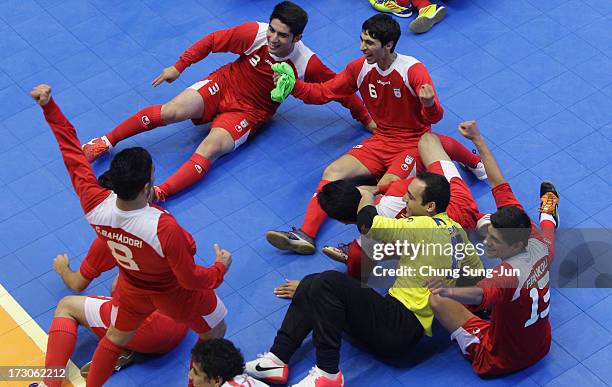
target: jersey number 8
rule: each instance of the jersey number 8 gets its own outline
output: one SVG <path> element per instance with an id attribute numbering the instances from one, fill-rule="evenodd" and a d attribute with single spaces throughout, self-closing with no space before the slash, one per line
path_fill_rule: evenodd
<path id="1" fill-rule="evenodd" d="M 140 271 L 139 267 L 133 259 L 133 255 L 131 250 L 126 246 L 118 243 L 108 239 L 107 243 L 110 249 L 113 256 L 116 260 L 119 265 L 128 270 Z"/>

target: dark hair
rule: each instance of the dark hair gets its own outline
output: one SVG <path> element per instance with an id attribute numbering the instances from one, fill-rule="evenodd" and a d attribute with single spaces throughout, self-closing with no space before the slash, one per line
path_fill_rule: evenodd
<path id="1" fill-rule="evenodd" d="M 284 1 L 279 3 L 275 6 L 271 15 L 270 16 L 270 22 L 273 19 L 278 19 L 290 28 L 290 32 L 296 35 L 302 34 L 308 21 L 308 15 L 304 9 L 297 5 L 289 1 Z"/>
<path id="2" fill-rule="evenodd" d="M 490 217 L 491 225 L 500 232 L 502 238 L 507 244 L 511 245 L 517 242 L 522 242 L 526 247 L 531 233 L 532 224 L 529 217 L 524 210 L 512 205 L 501 208 Z"/>
<path id="3" fill-rule="evenodd" d="M 112 188 L 119 198 L 123 200 L 132 200 L 136 198 L 145 185 L 151 181 L 152 166 L 152 160 L 148 151 L 141 147 L 127 148 L 115 155 L 111 162 L 109 170 L 105 173 L 112 183 Z"/>
<path id="4" fill-rule="evenodd" d="M 231 380 L 236 376 L 244 373 L 244 358 L 240 351 L 236 348 L 232 342 L 226 339 L 209 339 L 211 340 L 200 341 L 194 346 L 191 352 L 192 361 L 206 374 L 209 379 L 219 378 L 224 382 Z"/>
<path id="5" fill-rule="evenodd" d="M 357 211 L 359 203 L 361 199 L 361 195 L 358 189 L 352 184 L 344 180 L 340 180 L 327 183 L 317 195 L 318 203 L 330 218 L 345 222 L 357 222 Z"/>
<path id="6" fill-rule="evenodd" d="M 401 29 L 398 22 L 388 15 L 380 13 L 371 17 L 364 22 L 362 26 L 362 31 L 367 32 L 370 37 L 380 41 L 383 46 L 390 42 L 394 42 L 391 48 L 391 52 L 394 51 L 401 34 Z"/>
<path id="7" fill-rule="evenodd" d="M 450 201 L 450 185 L 447 179 L 443 176 L 439 174 L 428 172 L 421 172 L 415 177 L 427 184 L 422 195 L 422 204 L 425 205 L 426 203 L 433 202 L 436 204 L 436 212 L 439 213 L 445 212 Z"/>
<path id="8" fill-rule="evenodd" d="M 108 170 L 104 172 L 98 177 L 98 184 L 103 188 L 109 189 L 112 190 L 112 185 L 110 177 L 110 170 Z"/>

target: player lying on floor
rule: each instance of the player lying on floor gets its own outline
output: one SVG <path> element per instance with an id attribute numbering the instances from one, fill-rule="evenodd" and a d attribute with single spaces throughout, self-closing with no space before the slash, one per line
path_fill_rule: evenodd
<path id="1" fill-rule="evenodd" d="M 379 185 L 387 185 L 393 181 L 407 178 L 425 167 L 419 167 L 417 145 L 422 134 L 431 132 L 433 125 L 443 118 L 443 109 L 436 94 L 431 77 L 423 64 L 417 58 L 396 53 L 395 48 L 401 33 L 400 25 L 387 14 L 377 14 L 364 22 L 362 26 L 360 49 L 365 56 L 351 62 L 343 71 L 328 81 L 321 83 L 296 82 L 291 94 L 307 103 L 322 104 L 359 91 L 369 113 L 377 124 L 373 135 L 330 164 L 324 171 L 321 179 L 307 207 L 301 228 L 288 231 L 270 230 L 266 235 L 268 241 L 277 248 L 301 254 L 313 254 L 315 250 L 315 238 L 326 217 L 325 212 L 320 208 L 316 196 L 327 183 L 337 180 L 353 180 L 376 177 Z M 452 159 L 465 165 L 480 179 L 487 179 L 478 156 L 450 137 L 438 134 L 446 152 Z"/>
<path id="2" fill-rule="evenodd" d="M 421 275 L 419 269 L 423 267 L 439 270 L 450 270 L 470 267 L 475 270 L 482 269 L 482 263 L 461 225 L 450 218 L 446 212 L 448 205 L 471 207 L 473 199 L 454 165 L 443 149 L 438 136 L 425 133 L 419 142 L 419 149 L 428 151 L 420 156 L 429 170 L 417 175 L 408 191 L 406 207 L 408 219 L 390 219 L 377 214 L 372 193 L 362 189 L 356 218 L 359 231 L 368 238 L 381 242 L 400 241 L 421 241 L 442 246 L 464 244 L 465 256 L 461 260 L 448 248 L 433 254 L 421 249 L 416 256 L 402 253 L 397 267 L 399 272 L 389 293 L 384 296 L 357 280 L 337 271 L 329 271 L 304 277 L 298 285 L 282 324 L 269 351 L 257 359 L 246 363 L 247 374 L 269 382 L 284 383 L 288 379 L 289 360 L 312 330 L 316 354 L 316 364 L 308 375 L 298 386 L 342 386 L 344 381 L 339 365 L 342 334 L 347 333 L 379 356 L 388 357 L 404 354 L 415 346 L 423 335 L 432 336 L 433 313 L 428 303 L 430 291 L 425 287 L 426 278 Z M 456 283 L 452 277 L 448 283 Z"/>
<path id="3" fill-rule="evenodd" d="M 82 146 L 90 162 L 108 151 L 120 141 L 140 133 L 170 124 L 191 119 L 196 124 L 212 123 L 210 131 L 199 145 L 189 160 L 165 181 L 155 188 L 156 199 L 162 201 L 203 179 L 216 159 L 235 150 L 254 135 L 275 113 L 281 103 L 271 100 L 271 92 L 275 87 L 271 65 L 278 62 L 287 62 L 293 70 L 296 78 L 309 82 L 322 82 L 332 78 L 335 74 L 301 40 L 308 18 L 307 13 L 300 7 L 288 1 L 283 1 L 275 6 L 269 18 L 269 23 L 250 22 L 231 28 L 211 33 L 186 50 L 174 65 L 167 68 L 153 81 L 153 86 L 175 81 L 186 68 L 202 60 L 213 52 L 230 52 L 240 55 L 236 60 L 221 67 L 183 91 L 168 103 L 147 107 L 126 120 L 110 132 Z M 354 93 L 334 99 L 351 111 L 352 116 L 370 131 L 375 126 L 358 96 Z"/>
<path id="4" fill-rule="evenodd" d="M 558 208 L 559 195 L 551 182 L 542 182 L 540 189 L 540 233 L 514 195 L 479 130 L 475 121 L 461 125 L 460 130 L 464 136 L 472 141 L 480 153 L 488 175 L 491 188 L 498 210 L 490 216 L 485 243 L 486 256 L 502 258 L 502 263 L 496 267 L 492 277 L 480 281 L 474 288 L 453 288 L 435 279 L 428 282 L 432 292 L 429 302 L 437 319 L 451 334 L 451 339 L 456 340 L 463 354 L 471 361 L 474 371 L 480 375 L 500 375 L 520 370 L 534 364 L 547 354 L 551 345 L 549 269 L 554 255 L 554 230 L 559 225 Z M 491 309 L 491 321 L 485 321 L 476 316 L 472 312 L 484 308 Z"/>

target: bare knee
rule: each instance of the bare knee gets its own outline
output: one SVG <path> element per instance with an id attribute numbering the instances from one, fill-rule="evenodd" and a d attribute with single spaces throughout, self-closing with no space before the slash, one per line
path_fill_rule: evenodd
<path id="1" fill-rule="evenodd" d="M 388 173 L 390 174 L 385 174 L 379 181 L 377 185 L 380 187 L 381 186 L 389 184 L 395 181 L 400 180 L 400 177 L 396 175 L 392 174 Z"/>
<path id="2" fill-rule="evenodd" d="M 78 298 L 78 296 L 66 296 L 60 300 L 56 308 L 55 312 L 54 317 L 66 317 L 75 318 L 76 314 L 76 302 L 75 302 Z"/>
<path id="3" fill-rule="evenodd" d="M 185 120 L 189 118 L 185 111 L 178 103 L 169 102 L 169 103 L 162 105 L 161 112 L 161 117 L 164 123 L 168 124 L 177 122 Z"/>
<path id="4" fill-rule="evenodd" d="M 333 163 L 327 166 L 324 171 L 322 176 L 323 180 L 335 181 L 344 178 L 346 173 L 345 172 L 344 168 L 338 163 L 337 162 L 333 162 Z"/>
<path id="5" fill-rule="evenodd" d="M 230 134 L 224 128 L 213 128 L 211 131 L 198 147 L 196 150 L 197 153 L 205 157 L 211 162 L 215 160 L 219 157 L 234 150 L 234 143 Z"/>
<path id="6" fill-rule="evenodd" d="M 419 141 L 418 146 L 419 153 L 422 154 L 422 152 L 426 151 L 436 144 L 441 144 L 439 138 L 435 135 L 431 133 L 426 133 L 424 134 L 423 134 Z"/>

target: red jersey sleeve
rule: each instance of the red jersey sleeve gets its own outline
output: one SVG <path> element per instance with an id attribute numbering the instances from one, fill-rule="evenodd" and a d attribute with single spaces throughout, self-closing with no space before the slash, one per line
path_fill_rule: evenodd
<path id="1" fill-rule="evenodd" d="M 225 266 L 221 263 L 216 263 L 212 266 L 208 268 L 194 264 L 192 244 L 186 236 L 184 231 L 169 214 L 163 214 L 159 221 L 158 232 L 158 236 L 166 259 L 178 281 L 181 286 L 188 289 L 213 289 L 218 287 L 222 283 L 225 271 Z"/>
<path id="2" fill-rule="evenodd" d="M 408 73 L 408 79 L 410 86 L 415 93 L 418 99 L 419 91 L 424 84 L 428 84 L 434 87 L 432 79 L 424 65 L 421 63 L 416 63 L 409 68 Z M 440 121 L 443 116 L 443 109 L 440 104 L 434 88 L 434 104 L 430 107 L 421 106 L 421 114 L 425 122 L 429 124 L 434 124 Z"/>
<path id="3" fill-rule="evenodd" d="M 319 58 L 315 55 L 313 55 L 308 62 L 304 76 L 304 81 L 310 83 L 319 83 L 331 80 L 336 76 L 336 73 L 323 64 Z M 354 94 L 342 97 L 334 100 L 340 103 L 346 108 L 350 110 L 352 117 L 366 127 L 370 122 L 372 120 L 363 102 L 355 92 Z"/>
<path id="4" fill-rule="evenodd" d="M 112 257 L 105 241 L 100 238 L 95 238 L 88 252 L 81 265 L 79 270 L 82 276 L 88 280 L 91 281 L 101 275 L 102 273 L 111 269 L 116 266 L 116 260 Z"/>
<path id="5" fill-rule="evenodd" d="M 494 187 L 491 191 L 495 200 L 497 209 L 507 206 L 512 205 L 524 210 L 523 207 L 514 194 L 508 182 L 505 182 Z"/>
<path id="6" fill-rule="evenodd" d="M 514 276 L 510 276 L 500 275 L 501 269 L 504 268 L 506 273 L 512 270 L 512 266 L 505 263 L 503 263 L 496 267 L 493 277 L 481 280 L 477 285 L 479 287 L 483 290 L 483 298 L 481 304 L 475 307 L 475 309 L 483 309 L 492 307 L 496 303 L 504 301 L 510 301 L 518 285 L 518 277 Z"/>
<path id="7" fill-rule="evenodd" d="M 496 203 L 496 207 L 499 209 L 503 207 L 512 205 L 525 211 L 523 207 L 514 194 L 508 182 L 505 182 L 496 186 L 491 190 L 494 197 Z M 542 239 L 540 234 L 535 224 L 532 222 L 530 238 Z"/>
<path id="8" fill-rule="evenodd" d="M 248 50 L 252 45 L 257 35 L 258 27 L 258 22 L 248 22 L 232 28 L 216 31 L 206 36 L 197 42 L 185 51 L 174 65 L 179 72 L 183 72 L 189 66 L 202 60 L 212 52 L 229 52 L 241 54 Z"/>
<path id="9" fill-rule="evenodd" d="M 292 92 L 292 95 L 308 104 L 324 104 L 334 100 L 340 100 L 353 94 L 357 91 L 357 76 L 358 72 L 354 62 L 347 66 L 343 71 L 337 74 L 332 78 L 322 83 L 307 83 L 300 80 L 297 80 Z"/>
<path id="10" fill-rule="evenodd" d="M 90 164 L 87 160 L 81 148 L 80 142 L 77 136 L 75 129 L 67 119 L 56 104 L 52 97 L 49 102 L 43 107 L 44 116 L 52 131 L 59 145 L 60 151 L 65 165 L 76 193 L 80 200 L 81 206 L 86 214 L 88 213 L 111 194 L 111 190 L 106 190 L 99 186 L 97 179 L 92 170 Z"/>

